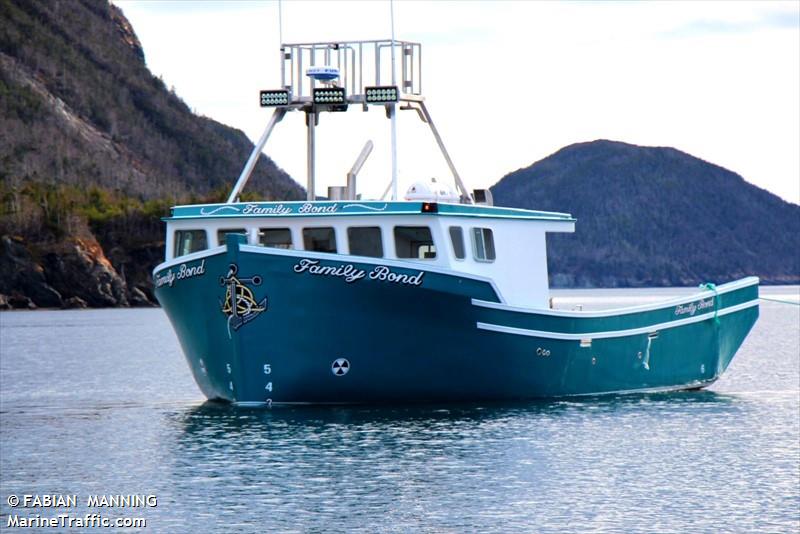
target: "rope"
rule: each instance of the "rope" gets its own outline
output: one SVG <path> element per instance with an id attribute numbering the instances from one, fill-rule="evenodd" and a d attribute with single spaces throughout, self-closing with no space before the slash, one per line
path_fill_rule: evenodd
<path id="1" fill-rule="evenodd" d="M 714 292 L 714 315 L 713 319 L 716 326 L 720 326 L 720 321 L 718 317 L 719 299 L 717 288 L 715 284 L 708 282 L 710 283 L 700 284 L 699 288 L 710 290 Z"/>
<path id="2" fill-rule="evenodd" d="M 759 297 L 760 300 L 763 300 L 767 301 L 780 303 L 793 305 L 798 306 L 800 306 L 800 302 L 796 302 L 777 299 L 773 299 L 764 297 Z"/>

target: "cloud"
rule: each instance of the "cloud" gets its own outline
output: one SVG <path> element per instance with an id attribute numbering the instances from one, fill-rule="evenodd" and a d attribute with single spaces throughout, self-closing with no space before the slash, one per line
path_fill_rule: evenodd
<path id="1" fill-rule="evenodd" d="M 662 37 L 671 38 L 687 38 L 702 37 L 717 34 L 740 34 L 768 30 L 797 30 L 800 26 L 800 11 L 782 11 L 765 13 L 746 20 L 715 19 L 707 18 L 694 20 L 669 31 L 662 33 Z"/>
<path id="2" fill-rule="evenodd" d="M 511 170 L 524 167 L 566 145 L 588 139 L 609 138 L 647 145 L 672 146 L 730 169 L 795 203 L 800 200 L 800 160 L 797 156 L 800 139 L 800 3 L 756 2 L 398 2 L 394 4 L 396 38 L 423 42 L 423 90 L 433 117 L 463 180 L 471 187 L 487 187 Z M 198 112 L 245 131 L 251 139 L 259 138 L 270 114 L 257 106 L 258 90 L 279 86 L 278 3 L 134 2 L 115 0 L 125 11 L 144 46 L 149 67 Z M 318 131 L 318 193 L 329 185 L 339 185 L 367 138 L 374 140 L 376 148 L 359 177 L 365 196 L 380 195 L 386 186 L 390 159 L 388 124 L 380 110 L 326 115 Z M 283 7 L 283 42 L 386 38 L 390 33 L 388 2 L 284 2 Z M 398 121 L 401 184 L 431 176 L 444 177 L 450 174 L 427 128 L 413 113 L 400 113 Z M 301 115 L 293 114 L 281 123 L 265 149 L 277 163 L 304 184 L 306 175 L 305 128 Z"/>

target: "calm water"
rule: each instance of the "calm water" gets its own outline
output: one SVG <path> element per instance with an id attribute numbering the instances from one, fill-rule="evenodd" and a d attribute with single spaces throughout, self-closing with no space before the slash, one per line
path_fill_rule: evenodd
<path id="1" fill-rule="evenodd" d="M 574 531 L 587 532 L 800 532 L 800 306 L 762 302 L 761 317 L 723 379 L 707 391 L 519 404 L 399 407 L 238 409 L 205 403 L 191 377 L 169 323 L 160 310 L 0 312 L 0 529 L 5 530 L 9 515 L 50 517 L 98 512 L 107 517 L 145 517 L 150 532 L 381 531 L 404 532 Z M 647 300 L 646 291 L 557 292 L 563 308 L 582 303 L 590 307 Z M 9 494 L 78 494 L 78 509 L 11 509 L 7 503 Z M 156 508 L 87 509 L 86 497 L 105 494 L 156 494 Z M 761 296 L 798 301 L 798 288 L 764 288 Z M 660 297 L 673 294 L 663 290 L 653 293 Z"/>

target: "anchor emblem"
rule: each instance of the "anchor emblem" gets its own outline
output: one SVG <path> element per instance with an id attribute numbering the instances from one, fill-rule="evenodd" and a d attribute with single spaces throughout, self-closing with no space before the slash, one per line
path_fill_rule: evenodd
<path id="1" fill-rule="evenodd" d="M 262 277 L 258 275 L 250 277 L 237 277 L 238 267 L 234 264 L 230 264 L 227 276 L 220 276 L 220 285 L 226 286 L 225 300 L 220 302 L 222 313 L 228 316 L 228 334 L 231 338 L 231 327 L 235 332 L 241 327 L 254 319 L 263 312 L 267 310 L 267 296 L 257 302 L 252 290 L 244 284 L 250 283 L 258 287 L 262 282 Z"/>

